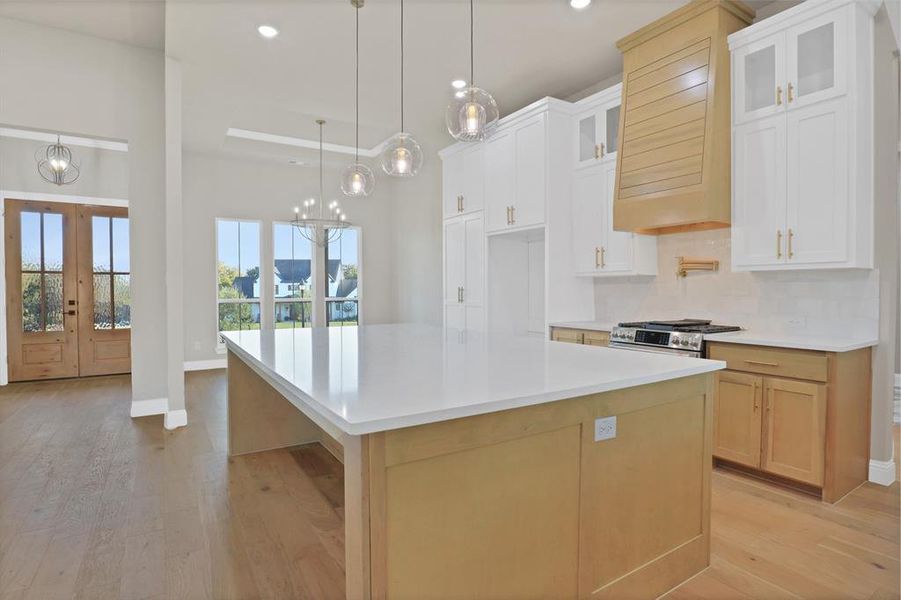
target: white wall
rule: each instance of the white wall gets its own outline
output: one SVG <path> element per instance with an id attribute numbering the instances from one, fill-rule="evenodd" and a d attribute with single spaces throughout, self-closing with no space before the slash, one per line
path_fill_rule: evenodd
<path id="1" fill-rule="evenodd" d="M 271 234 L 273 221 L 291 221 L 294 207 L 308 197 L 318 195 L 318 170 L 314 167 L 302 167 L 224 157 L 214 157 L 185 152 L 183 167 L 183 188 L 185 361 L 214 360 L 223 356 L 216 352 L 217 336 L 215 218 L 238 218 L 262 221 L 263 248 L 261 252 L 261 272 L 271 285 Z M 396 222 L 400 218 L 395 212 L 391 182 L 386 176 L 378 176 L 374 195 L 364 199 L 352 200 L 341 197 L 339 187 L 340 167 L 326 167 L 324 181 L 326 199 L 339 199 L 353 224 L 362 226 L 362 284 L 361 317 L 366 324 L 384 323 L 400 320 L 406 315 L 398 311 L 395 292 L 395 273 L 402 272 L 396 264 Z M 419 295 L 415 304 L 422 304 Z M 329 155 L 328 160 L 340 160 Z"/>
<path id="2" fill-rule="evenodd" d="M 131 222 L 133 322 L 132 333 L 132 400 L 167 398 L 166 345 L 165 264 L 164 173 L 164 65 L 162 53 L 61 30 L 7 19 L 0 20 L 0 123 L 16 127 L 39 129 L 128 141 L 128 194 Z"/>

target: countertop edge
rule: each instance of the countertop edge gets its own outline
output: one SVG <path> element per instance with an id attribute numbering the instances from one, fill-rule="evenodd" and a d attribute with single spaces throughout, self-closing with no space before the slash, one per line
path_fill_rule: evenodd
<path id="1" fill-rule="evenodd" d="M 832 352 L 847 352 L 869 347 L 873 347 L 879 344 L 879 339 L 869 339 L 855 340 L 842 344 L 829 343 L 814 339 L 808 342 L 803 341 L 796 338 L 787 339 L 778 337 L 778 334 L 748 334 L 748 332 L 729 332 L 706 335 L 704 339 L 708 342 L 728 343 L 732 344 L 764 346 L 790 349 Z"/>
<path id="2" fill-rule="evenodd" d="M 546 393 L 510 398 L 479 404 L 467 405 L 357 423 L 347 421 L 330 411 L 291 383 L 286 381 L 231 340 L 224 338 L 227 348 L 273 386 L 302 412 L 310 411 L 346 435 L 357 436 L 426 424 L 548 403 L 594 394 L 608 392 L 715 372 L 726 368 L 726 362 L 706 359 L 702 364 L 672 372 L 621 380 L 616 382 L 592 385 Z"/>

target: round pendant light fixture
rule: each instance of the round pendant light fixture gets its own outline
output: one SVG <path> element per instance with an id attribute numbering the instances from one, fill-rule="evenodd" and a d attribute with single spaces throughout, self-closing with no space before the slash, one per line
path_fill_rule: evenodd
<path id="1" fill-rule="evenodd" d="M 347 197 L 363 197 L 368 196 L 372 193 L 374 186 L 374 175 L 371 169 L 359 161 L 359 10 L 364 4 L 364 0 L 350 0 L 355 10 L 355 148 L 355 158 L 354 163 L 345 168 L 341 178 L 341 190 Z"/>
<path id="2" fill-rule="evenodd" d="M 71 150 L 60 142 L 60 135 L 57 135 L 57 140 L 55 144 L 51 144 L 40 149 L 36 152 L 35 157 L 39 174 L 45 181 L 59 186 L 72 184 L 80 177 L 80 170 L 78 164 L 74 161 Z"/>
<path id="3" fill-rule="evenodd" d="M 397 177 L 411 177 L 416 175 L 421 167 L 423 158 L 421 147 L 412 135 L 404 131 L 404 1 L 400 0 L 400 101 L 401 131 L 389 139 L 380 155 L 381 166 L 386 174 Z"/>
<path id="4" fill-rule="evenodd" d="M 484 140 L 488 137 L 498 123 L 499 113 L 496 102 L 489 92 L 474 85 L 474 43 L 473 39 L 474 23 L 474 11 L 473 0 L 470 0 L 470 76 L 468 86 L 455 92 L 446 110 L 446 123 L 449 133 L 457 140 L 467 142 L 475 142 Z"/>
<path id="5" fill-rule="evenodd" d="M 344 230 L 352 225 L 336 200 L 328 204 L 328 214 L 324 210 L 323 185 L 323 135 L 322 131 L 325 121 L 320 119 L 316 121 L 319 127 L 319 195 L 318 202 L 314 197 L 303 202 L 303 207 L 294 207 L 295 216 L 292 223 L 298 231 L 304 238 L 321 247 L 325 247 L 330 243 L 340 239 Z"/>

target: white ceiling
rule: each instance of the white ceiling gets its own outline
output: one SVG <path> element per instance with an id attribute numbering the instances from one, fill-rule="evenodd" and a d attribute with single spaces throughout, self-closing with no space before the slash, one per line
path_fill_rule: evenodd
<path id="1" fill-rule="evenodd" d="M 255 153 L 284 161 L 293 156 L 315 161 L 308 151 L 254 141 L 225 139 L 225 131 L 230 127 L 315 140 L 315 117 L 327 118 L 326 141 L 353 146 L 353 60 L 354 10 L 348 0 L 290 2 L 257 0 L 238 2 L 170 2 L 167 7 L 166 52 L 183 63 L 184 141 L 189 150 L 244 155 Z M 475 3 L 475 80 L 494 95 L 504 115 L 544 96 L 566 97 L 621 71 L 621 56 L 614 41 L 681 5 L 684 1 L 597 0 L 585 11 L 573 11 L 566 0 L 480 0 Z M 451 93 L 450 80 L 468 77 L 468 3 L 464 0 L 407 0 L 405 7 L 405 128 L 419 138 L 428 154 L 452 142 L 444 128 L 444 110 Z M 371 148 L 399 130 L 399 2 L 395 0 L 369 0 L 361 12 L 360 147 Z M 255 30 L 260 23 L 274 24 L 281 32 L 275 40 L 263 40 Z"/>

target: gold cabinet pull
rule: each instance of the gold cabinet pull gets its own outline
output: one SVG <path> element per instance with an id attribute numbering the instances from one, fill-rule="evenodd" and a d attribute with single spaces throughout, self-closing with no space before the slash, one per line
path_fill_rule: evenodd
<path id="1" fill-rule="evenodd" d="M 506 207 L 506 224 L 509 225 L 510 223 L 510 206 Z"/>
<path id="2" fill-rule="evenodd" d="M 463 197 L 462 195 L 458 195 L 457 199 L 458 207 L 458 212 L 463 212 Z"/>
<path id="3" fill-rule="evenodd" d="M 791 82 L 789 82 L 787 88 L 787 96 L 788 102 L 792 102 L 794 99 L 793 92 L 794 88 Z"/>
<path id="4" fill-rule="evenodd" d="M 605 268 L 605 247 L 600 247 L 601 253 L 601 268 Z"/>
<path id="5" fill-rule="evenodd" d="M 782 230 L 777 230 L 777 259 L 781 259 L 782 257 L 782 239 L 783 235 L 781 231 Z"/>
<path id="6" fill-rule="evenodd" d="M 600 159 L 601 157 L 601 148 L 600 144 L 596 144 L 594 148 L 594 155 L 595 159 Z"/>
<path id="7" fill-rule="evenodd" d="M 515 224 L 515 205 L 510 207 L 510 225 Z"/>
<path id="8" fill-rule="evenodd" d="M 465 302 L 465 287 L 461 286 L 460 289 L 460 302 L 463 303 Z"/>
<path id="9" fill-rule="evenodd" d="M 596 246 L 595 251 L 595 264 L 596 268 L 600 266 L 600 248 Z"/>
<path id="10" fill-rule="evenodd" d="M 746 359 L 744 362 L 748 364 L 762 366 L 773 367 L 777 367 L 780 365 L 777 363 L 759 361 Z"/>
<path id="11" fill-rule="evenodd" d="M 790 227 L 788 230 L 788 244 L 787 248 L 788 258 L 790 259 L 794 257 L 793 248 L 793 238 L 794 234 Z"/>
<path id="12" fill-rule="evenodd" d="M 777 106 L 783 105 L 782 104 L 782 90 L 781 86 L 777 86 L 776 89 L 776 102 Z"/>

